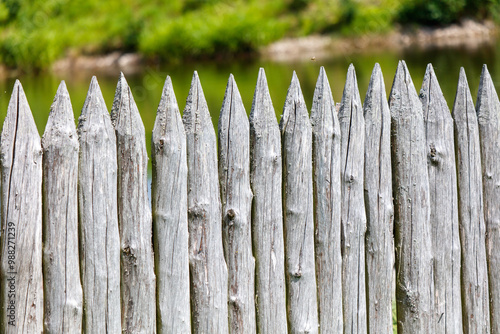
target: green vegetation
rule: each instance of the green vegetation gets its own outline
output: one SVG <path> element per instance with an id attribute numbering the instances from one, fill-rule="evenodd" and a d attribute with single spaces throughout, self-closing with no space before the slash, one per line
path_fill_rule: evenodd
<path id="1" fill-rule="evenodd" d="M 243 53 L 252 53 L 260 47 L 285 36 L 302 36 L 314 33 L 336 33 L 350 36 L 368 33 L 383 33 L 391 30 L 395 23 L 444 24 L 455 22 L 468 13 L 475 13 L 479 18 L 490 17 L 500 21 L 500 0 L 289 0 L 107 0 L 1 0 L 0 5 L 0 60 L 4 65 L 26 69 L 43 69 L 60 57 L 86 54 L 100 54 L 115 50 L 139 52 L 151 58 L 161 58 L 175 63 L 186 58 L 225 57 Z"/>

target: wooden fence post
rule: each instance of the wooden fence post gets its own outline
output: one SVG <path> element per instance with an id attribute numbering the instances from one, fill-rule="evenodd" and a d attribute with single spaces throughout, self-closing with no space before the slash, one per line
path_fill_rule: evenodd
<path id="1" fill-rule="evenodd" d="M 476 106 L 479 129 L 482 170 L 483 192 L 484 209 L 486 229 L 486 250 L 488 266 L 489 284 L 490 306 L 491 333 L 496 334 L 500 333 L 500 224 L 500 146 L 500 103 L 493 82 L 485 64 L 482 71 L 478 92 Z"/>
<path id="2" fill-rule="evenodd" d="M 394 219 L 394 211 L 392 197 L 392 183 L 390 141 L 390 131 L 391 123 L 390 112 L 387 100 L 383 75 L 378 62 L 374 67 L 363 106 L 365 124 L 364 177 L 364 184 L 367 225 L 365 252 L 366 257 L 367 303 L 368 333 L 392 333 L 393 329 L 392 320 L 392 309 L 394 254 L 393 227 Z"/>
<path id="3" fill-rule="evenodd" d="M 230 74 L 220 114 L 218 125 L 218 147 L 219 155 L 218 166 L 222 206 L 223 242 L 226 262 L 228 266 L 228 297 L 229 329 L 231 333 L 256 333 L 255 316 L 254 288 L 255 274 L 255 262 L 252 252 L 251 227 L 251 216 L 252 192 L 250 188 L 249 171 L 249 122 L 234 77 Z"/>
<path id="4" fill-rule="evenodd" d="M 60 85 L 51 108 L 48 120 L 42 140 L 43 154 L 43 265 L 44 287 L 44 333 L 77 333 L 82 331 L 82 289 L 80 277 L 78 242 L 78 199 L 77 194 L 78 172 L 78 156 L 79 146 L 73 111 L 68 91 L 63 80 Z"/>
<path id="5" fill-rule="evenodd" d="M 366 217 L 363 186 L 364 176 L 364 141 L 365 133 L 363 113 L 354 66 L 350 64 L 348 71 L 338 116 L 341 130 L 341 188 L 342 192 L 341 207 L 342 278 L 342 293 L 343 303 L 344 333 L 357 333 L 361 334 L 367 332 L 366 304 L 365 273 L 365 245 Z"/>
<path id="6" fill-rule="evenodd" d="M 462 333 L 462 321 L 460 283 L 460 264 L 461 254 L 458 224 L 458 210 L 457 187 L 455 155 L 453 129 L 453 121 L 431 64 L 428 63 L 419 97 L 422 103 L 426 138 L 427 164 L 429 180 L 430 202 L 430 221 L 434 262 L 433 274 L 434 280 L 434 313 L 435 333 L 442 333 L 455 334 Z"/>
<path id="7" fill-rule="evenodd" d="M 461 244 L 461 284 L 463 315 L 463 332 L 468 333 L 490 333 L 490 323 L 488 277 L 485 240 L 485 229 L 483 206 L 483 195 L 481 171 L 481 163 L 479 133 L 476 113 L 464 69 L 461 68 L 452 114 L 454 121 L 454 127 L 458 182 L 458 200 L 459 228 Z"/>
<path id="8" fill-rule="evenodd" d="M 93 76 L 89 89 L 79 120 L 78 130 L 80 147 L 79 158 L 79 178 L 78 189 L 79 209 L 80 263 L 84 302 L 83 325 L 83 331 L 89 333 L 121 333 L 120 300 L 120 244 L 117 214 L 117 169 L 116 138 L 112 123 L 96 78 Z"/>
<path id="9" fill-rule="evenodd" d="M 186 133 L 188 171 L 188 195 L 189 257 L 190 263 L 192 324 L 194 333 L 228 333 L 228 309 L 227 304 L 228 274 L 223 252 L 221 220 L 221 207 L 219 185 L 217 171 L 217 146 L 215 133 L 197 72 L 195 71 L 184 111 L 183 121 Z"/>
<path id="10" fill-rule="evenodd" d="M 118 221 L 120 236 L 121 264 L 121 292 L 122 330 L 126 333 L 156 333 L 156 283 L 154 269 L 152 242 L 152 220 L 148 194 L 147 164 L 148 160 L 146 147 L 144 126 L 130 89 L 122 72 L 118 81 L 111 113 L 111 119 L 116 132 L 117 155 L 117 192 Z"/>
<path id="11" fill-rule="evenodd" d="M 281 333 L 287 333 L 287 322 L 286 303 L 283 224 L 282 205 L 282 170 L 280 130 L 277 122 L 268 87 L 264 69 L 260 68 L 254 95 L 252 108 L 249 119 L 250 127 L 250 180 L 253 193 L 252 220 L 252 236 L 256 262 L 256 278 L 255 299 L 257 318 L 257 332 L 262 334 Z"/>
<path id="12" fill-rule="evenodd" d="M 286 279 L 287 283 L 287 303 L 289 330 L 293 333 L 318 333 L 317 293 L 315 271 L 314 244 L 314 229 L 312 175 L 312 130 L 307 110 L 298 79 L 294 71 L 284 106 L 280 126 L 282 137 L 283 181 L 283 206 L 284 218 Z"/>
<path id="13" fill-rule="evenodd" d="M 159 334 L 166 333 L 174 334 L 179 333 L 186 334 L 191 333 L 189 279 L 188 232 L 187 205 L 187 180 L 186 139 L 183 125 L 170 77 L 167 76 L 158 108 L 151 141 L 152 149 L 152 200 L 154 253 L 157 284 L 157 325 Z"/>
<path id="14" fill-rule="evenodd" d="M 315 89 L 311 111 L 312 135 L 313 183 L 315 230 L 315 250 L 320 332 L 324 334 L 329 333 L 342 333 L 343 329 L 342 302 L 342 284 L 341 229 L 341 190 L 340 173 L 341 169 L 340 156 L 340 127 L 335 106 L 327 76 L 323 67 L 321 67 Z"/>
<path id="15" fill-rule="evenodd" d="M 433 283 L 432 270 L 433 264 L 430 215 L 429 188 L 425 139 L 425 130 L 422 112 L 422 107 L 404 60 L 400 61 L 395 76 L 389 99 L 389 104 L 391 112 L 391 132 L 394 199 L 395 213 L 396 283 L 396 294 L 398 325 L 398 333 L 434 333 L 433 302 Z"/>
<path id="16" fill-rule="evenodd" d="M 20 82 L 16 80 L 9 104 L 0 139 L 1 167 L 2 186 L 1 191 L 1 225 L 2 229 L 1 238 L 0 299 L 0 327 L 3 333 L 43 333 L 43 304 L 42 251 L 42 154 L 40 138 L 29 106 L 23 89 Z"/>

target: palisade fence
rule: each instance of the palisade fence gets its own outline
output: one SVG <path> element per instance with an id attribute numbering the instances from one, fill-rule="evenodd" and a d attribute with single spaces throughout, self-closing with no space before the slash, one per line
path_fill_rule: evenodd
<path id="1" fill-rule="evenodd" d="M 144 126 L 124 76 L 120 75 L 111 114 L 107 110 L 97 80 L 93 78 L 76 128 L 70 99 L 64 82 L 59 86 L 42 139 L 40 139 L 21 83 L 16 81 L 1 135 L 1 217 L 0 328 L 2 333 L 287 333 L 392 333 L 392 291 L 396 286 L 398 333 L 500 333 L 500 103 L 487 67 L 483 67 L 476 106 L 472 100 L 465 73 L 461 68 L 454 106 L 451 114 L 430 64 L 427 69 L 419 96 L 416 91 L 404 61 L 398 66 L 388 100 L 380 66 L 376 65 L 362 106 L 353 65 L 349 66 L 342 101 L 335 105 L 324 68 L 320 71 L 309 116 L 297 77 L 294 73 L 278 126 L 263 69 L 259 72 L 252 108 L 248 119 L 234 77 L 230 75 L 220 115 L 216 137 L 198 74 L 194 74 L 182 119 L 169 76 L 166 80 L 152 134 L 152 203 L 147 196 L 147 158 Z"/>

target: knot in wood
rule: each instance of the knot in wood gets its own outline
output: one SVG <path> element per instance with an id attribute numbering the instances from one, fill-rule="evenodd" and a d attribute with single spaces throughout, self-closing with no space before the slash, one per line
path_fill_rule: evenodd
<path id="1" fill-rule="evenodd" d="M 235 219 L 236 215 L 235 211 L 233 209 L 229 209 L 227 212 L 227 214 L 226 214 L 229 220 L 231 220 L 231 221 Z"/>

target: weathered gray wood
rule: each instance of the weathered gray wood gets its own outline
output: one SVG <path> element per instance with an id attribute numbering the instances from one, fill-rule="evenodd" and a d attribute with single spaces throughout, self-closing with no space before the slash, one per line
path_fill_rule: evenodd
<path id="1" fill-rule="evenodd" d="M 394 221 L 394 211 L 392 197 L 392 184 L 390 142 L 390 131 L 391 123 L 390 112 L 387 100 L 383 75 L 378 62 L 373 70 L 363 107 L 365 125 L 364 176 L 364 186 L 367 224 L 365 252 L 366 259 L 367 303 L 368 333 L 392 333 L 393 329 L 392 320 L 392 309 L 394 254 L 393 225 Z"/>
<path id="2" fill-rule="evenodd" d="M 367 333 L 365 272 L 365 246 L 366 218 L 363 189 L 364 171 L 364 141 L 365 133 L 363 113 L 354 66 L 351 63 L 349 67 L 343 94 L 338 115 L 341 129 L 341 229 L 343 317 L 344 333 Z"/>
<path id="3" fill-rule="evenodd" d="M 459 229 L 461 245 L 461 286 L 463 314 L 463 332 L 468 333 L 490 333 L 488 282 L 485 237 L 485 225 L 484 221 L 480 147 L 478 126 L 475 108 L 469 88 L 464 69 L 461 67 L 457 91 L 452 112 L 454 122 L 454 132 L 458 181 L 458 199 Z"/>
<path id="4" fill-rule="evenodd" d="M 453 126 L 453 121 L 431 64 L 428 63 L 419 97 L 422 103 L 426 138 L 427 162 L 429 180 L 430 202 L 430 221 L 434 262 L 433 272 L 434 284 L 434 313 L 435 333 L 462 333 L 462 321 L 460 283 L 460 264 L 461 254 L 458 223 L 458 209 L 457 186 Z"/>
<path id="5" fill-rule="evenodd" d="M 479 129 L 482 170 L 483 192 L 484 211 L 486 228 L 486 249 L 488 266 L 489 284 L 491 333 L 496 334 L 500 333 L 500 222 L 500 206 L 499 202 L 500 196 L 500 103 L 492 80 L 486 65 L 483 65 L 477 98 L 476 107 Z"/>
<path id="6" fill-rule="evenodd" d="M 257 319 L 257 331 L 262 334 L 281 333 L 287 333 L 286 295 L 285 288 L 283 219 L 282 210 L 282 176 L 281 143 L 279 128 L 270 96 L 264 69 L 260 68 L 254 95 L 252 108 L 249 119 L 250 125 L 250 181 L 253 194 L 252 219 L 252 232 L 253 247 L 256 260 L 255 287 L 255 299 Z"/>
<path id="7" fill-rule="evenodd" d="M 188 194 L 189 258 L 190 264 L 192 324 L 194 333 L 228 333 L 228 312 L 227 301 L 228 277 L 226 264 L 224 258 L 222 242 L 221 207 L 218 176 L 217 171 L 217 149 L 216 138 L 209 112 L 198 75 L 195 71 L 184 111 L 183 120 L 186 133 L 188 171 Z"/>
<path id="8" fill-rule="evenodd" d="M 340 127 L 335 106 L 327 76 L 323 67 L 321 67 L 314 94 L 311 112 L 312 138 L 313 184 L 315 231 L 315 250 L 319 321 L 321 333 L 342 333 L 343 329 L 342 302 L 342 286 L 341 227 L 341 197 L 340 174 L 341 169 L 340 156 Z"/>
<path id="9" fill-rule="evenodd" d="M 130 89 L 122 72 L 118 81 L 111 113 L 111 119 L 116 132 L 117 155 L 117 192 L 118 221 L 120 236 L 121 264 L 121 312 L 122 332 L 127 333 L 156 333 L 156 287 L 152 243 L 152 220 L 148 194 L 147 165 L 148 159 L 146 147 L 144 126 Z"/>
<path id="10" fill-rule="evenodd" d="M 29 106 L 23 89 L 20 82 L 16 80 L 9 104 L 0 139 L 2 189 L 1 190 L 1 224 L 2 228 L 1 239 L 0 296 L 0 326 L 2 333 L 41 333 L 43 329 L 43 302 L 42 255 L 42 154 L 40 138 Z"/>
<path id="11" fill-rule="evenodd" d="M 255 262 L 252 252 L 251 225 L 251 216 L 252 192 L 250 188 L 249 172 L 249 123 L 238 88 L 232 74 L 229 78 L 218 122 L 218 147 L 219 155 L 218 166 L 222 207 L 223 241 L 226 262 L 228 267 L 228 297 L 229 329 L 231 333 L 256 333 L 254 292 L 255 272 Z"/>
<path id="12" fill-rule="evenodd" d="M 395 76 L 389 99 L 389 104 L 391 112 L 391 147 L 393 179 L 395 215 L 396 279 L 396 293 L 398 328 L 398 333 L 434 333 L 433 300 L 433 279 L 432 272 L 433 266 L 430 218 L 429 181 L 426 161 L 425 130 L 421 104 L 412 81 L 408 70 L 404 61 L 400 61 Z"/>
<path id="13" fill-rule="evenodd" d="M 153 235 L 156 277 L 157 281 L 157 323 L 158 333 L 183 334 L 191 333 L 189 279 L 188 232 L 187 205 L 187 177 L 186 142 L 184 128 L 170 77 L 167 76 L 158 108 L 151 141 L 152 147 L 152 193 Z"/>
<path id="14" fill-rule="evenodd" d="M 283 179 L 283 201 L 285 244 L 285 273 L 287 285 L 287 304 L 289 328 L 291 333 L 318 333 L 317 291 L 316 286 L 314 248 L 314 229 L 312 171 L 312 131 L 307 110 L 298 79 L 294 71 L 287 95 L 280 124 L 282 139 Z"/>
<path id="15" fill-rule="evenodd" d="M 82 331 L 82 316 L 83 302 L 79 263 L 78 240 L 78 199 L 77 194 L 78 172 L 78 156 L 79 146 L 73 111 L 68 91 L 63 80 L 60 85 L 51 108 L 48 120 L 42 140 L 43 154 L 43 265 L 44 287 L 44 333 L 77 333 Z"/>
<path id="16" fill-rule="evenodd" d="M 79 120 L 78 131 L 80 147 L 79 155 L 78 188 L 79 212 L 80 264 L 84 301 L 83 330 L 88 333 L 121 333 L 120 300 L 120 244 L 117 214 L 117 163 L 116 138 L 112 123 L 96 78 L 93 76 L 89 89 Z"/>

